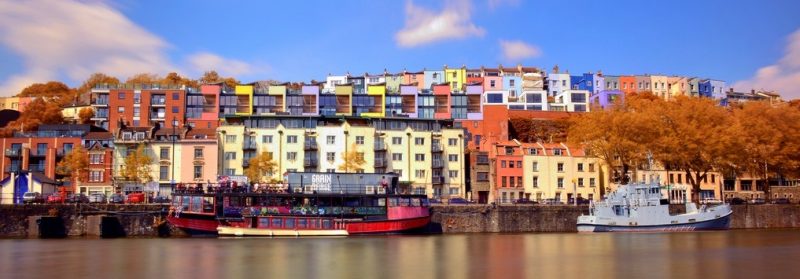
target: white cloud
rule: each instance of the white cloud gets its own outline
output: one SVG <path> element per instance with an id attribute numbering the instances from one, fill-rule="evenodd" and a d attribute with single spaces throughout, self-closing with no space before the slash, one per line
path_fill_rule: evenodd
<path id="1" fill-rule="evenodd" d="M 800 98 L 800 28 L 788 37 L 788 42 L 785 55 L 775 64 L 770 65 L 760 68 L 753 77 L 747 80 L 736 82 L 733 86 L 736 90 L 743 91 L 748 91 L 752 89 L 776 90 L 785 99 L 791 99 Z"/>
<path id="2" fill-rule="evenodd" d="M 158 36 L 139 26 L 113 7 L 102 2 L 56 1 L 33 0 L 29 1 L 12 1 L 0 1 L 0 42 L 22 58 L 23 70 L 0 82 L 0 95 L 12 95 L 34 82 L 44 82 L 66 77 L 74 81 L 81 81 L 94 72 L 101 72 L 124 79 L 138 73 L 145 72 L 163 74 L 172 71 L 182 72 L 186 67 L 174 64 L 165 53 L 171 45 Z M 227 70 L 234 70 L 238 74 L 244 74 L 248 68 L 244 62 L 234 61 L 236 65 Z M 221 64 L 228 61 L 217 56 Z M 208 57 L 209 54 L 201 53 L 198 57 Z"/>
<path id="3" fill-rule="evenodd" d="M 187 59 L 188 67 L 190 67 L 189 74 L 199 76 L 205 71 L 214 69 L 222 76 L 226 76 L 241 77 L 239 76 L 255 73 L 262 73 L 267 70 L 267 66 L 255 65 L 239 60 L 225 58 L 212 53 L 204 52 L 200 52 L 190 55 Z"/>
<path id="4" fill-rule="evenodd" d="M 450 0 L 445 2 L 443 10 L 438 13 L 416 5 L 410 0 L 406 4 L 406 19 L 404 28 L 396 33 L 395 38 L 398 45 L 402 47 L 414 47 L 451 39 L 460 39 L 475 36 L 480 37 L 485 34 L 485 30 L 470 21 L 471 13 L 471 4 L 469 0 Z"/>
<path id="5" fill-rule="evenodd" d="M 498 7 L 503 5 L 516 6 L 522 1 L 519 0 L 488 0 L 488 5 L 490 9 L 494 9 Z"/>
<path id="6" fill-rule="evenodd" d="M 503 59 L 510 62 L 518 62 L 518 61 L 530 58 L 535 58 L 540 56 L 542 52 L 537 46 L 526 43 L 518 40 L 512 41 L 500 40 L 499 43 L 501 48 L 502 54 Z"/>

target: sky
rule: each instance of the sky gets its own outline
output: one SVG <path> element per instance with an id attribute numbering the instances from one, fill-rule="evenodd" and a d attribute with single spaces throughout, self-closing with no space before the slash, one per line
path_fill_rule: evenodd
<path id="1" fill-rule="evenodd" d="M 212 69 L 245 82 L 270 79 L 285 81 L 322 80 L 328 75 L 375 73 L 466 66 L 471 68 L 521 64 L 550 70 L 555 65 L 571 74 L 602 70 L 604 74 L 658 74 L 696 76 L 723 80 L 740 90 L 760 89 L 777 90 L 788 99 L 800 97 L 800 0 L 676 0 L 672 1 L 594 0 L 555 1 L 517 0 L 374 1 L 370 0 L 334 1 L 223 1 L 87 0 L 83 1 L 3 0 L 0 4 L 0 96 L 14 95 L 31 83 L 58 80 L 76 87 L 93 72 L 101 72 L 125 79 L 137 73 L 148 72 L 163 75 L 172 71 L 195 78 Z"/>

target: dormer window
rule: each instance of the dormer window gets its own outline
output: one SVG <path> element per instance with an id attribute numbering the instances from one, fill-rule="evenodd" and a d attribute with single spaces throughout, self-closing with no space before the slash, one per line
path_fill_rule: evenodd
<path id="1" fill-rule="evenodd" d="M 137 132 L 136 135 L 136 140 L 144 140 L 145 138 L 145 133 L 143 132 Z"/>
<path id="2" fill-rule="evenodd" d="M 553 154 L 557 156 L 561 156 L 562 154 L 562 153 L 561 149 L 554 148 L 553 150 Z"/>
<path id="3" fill-rule="evenodd" d="M 505 148 L 506 150 L 506 154 L 508 155 L 512 155 L 513 153 L 513 147 L 507 147 Z"/>
<path id="4" fill-rule="evenodd" d="M 529 150 L 529 154 L 532 155 L 537 155 L 537 149 L 534 148 L 530 148 Z"/>
<path id="5" fill-rule="evenodd" d="M 123 134 L 122 139 L 125 140 L 131 140 L 132 138 L 132 133 L 130 132 L 123 132 Z"/>

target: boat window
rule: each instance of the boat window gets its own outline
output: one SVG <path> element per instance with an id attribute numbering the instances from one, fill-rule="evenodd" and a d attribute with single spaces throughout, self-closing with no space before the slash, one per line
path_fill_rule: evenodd
<path id="1" fill-rule="evenodd" d="M 213 213 L 214 211 L 214 198 L 212 197 L 203 197 L 203 205 L 202 207 L 203 213 Z"/>
<path id="2" fill-rule="evenodd" d="M 184 197 L 182 200 L 182 205 L 181 207 L 183 211 L 188 211 L 189 209 L 190 201 L 190 197 Z"/>
<path id="3" fill-rule="evenodd" d="M 297 228 L 298 228 L 302 229 L 307 228 L 307 224 L 308 220 L 306 219 L 297 219 Z"/>
<path id="4" fill-rule="evenodd" d="M 204 197 L 199 196 L 196 196 L 192 197 L 191 207 L 190 211 L 195 212 L 201 212 L 202 208 L 202 198 Z"/>
<path id="5" fill-rule="evenodd" d="M 422 201 L 422 206 L 426 206 L 424 207 L 430 206 L 429 200 L 426 198 L 422 198 L 421 203 Z"/>
<path id="6" fill-rule="evenodd" d="M 235 207 L 241 206 L 241 197 L 230 197 L 230 206 Z"/>
<path id="7" fill-rule="evenodd" d="M 390 198 L 389 201 L 389 206 L 392 207 L 397 206 L 398 204 L 398 198 Z"/>
<path id="8" fill-rule="evenodd" d="M 293 218 L 287 218 L 285 221 L 285 228 L 289 229 L 293 229 L 295 224 L 295 219 Z"/>
<path id="9" fill-rule="evenodd" d="M 416 207 L 420 206 L 421 203 L 419 198 L 412 198 L 411 201 L 411 206 L 415 206 Z"/>
<path id="10" fill-rule="evenodd" d="M 257 226 L 264 228 L 268 228 L 270 224 L 270 219 L 268 218 L 259 218 L 259 225 Z"/>
<path id="11" fill-rule="evenodd" d="M 309 228 L 310 228 L 314 229 L 319 228 L 319 224 L 320 220 L 318 219 L 312 219 L 310 220 L 309 221 Z"/>
<path id="12" fill-rule="evenodd" d="M 327 220 L 322 220 L 322 228 L 325 229 L 330 229 L 332 228 L 332 224 L 331 220 L 325 219 Z"/>
<path id="13" fill-rule="evenodd" d="M 246 196 L 245 201 L 246 206 L 252 206 L 252 197 L 247 197 Z"/>
<path id="14" fill-rule="evenodd" d="M 386 199 L 384 198 L 380 198 L 378 199 L 377 200 L 377 204 L 378 202 L 377 206 L 386 206 Z"/>
<path id="15" fill-rule="evenodd" d="M 173 201 L 172 199 L 172 204 L 174 207 L 178 207 L 181 203 L 181 200 L 182 196 L 174 196 Z"/>
<path id="16" fill-rule="evenodd" d="M 410 202 L 408 198 L 401 198 L 399 201 L 400 206 L 409 206 Z"/>
<path id="17" fill-rule="evenodd" d="M 282 226 L 283 220 L 280 218 L 273 218 L 271 224 L 273 225 L 270 227 L 275 228 L 281 228 Z"/>

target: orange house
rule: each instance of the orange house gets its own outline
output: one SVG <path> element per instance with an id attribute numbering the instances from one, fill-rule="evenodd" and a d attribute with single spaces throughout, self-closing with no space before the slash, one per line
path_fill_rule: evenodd
<path id="1" fill-rule="evenodd" d="M 620 88 L 625 94 L 628 94 L 637 92 L 636 85 L 636 80 L 635 76 L 619 76 Z"/>

